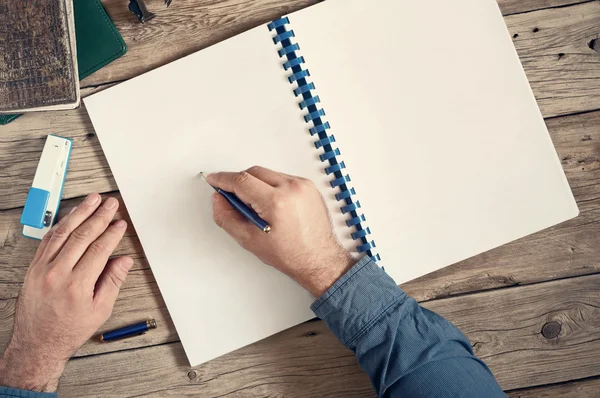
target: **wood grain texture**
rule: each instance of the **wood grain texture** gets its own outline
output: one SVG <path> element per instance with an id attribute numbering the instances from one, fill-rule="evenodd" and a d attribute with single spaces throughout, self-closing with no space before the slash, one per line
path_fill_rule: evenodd
<path id="1" fill-rule="evenodd" d="M 469 337 L 476 354 L 490 366 L 503 389 L 514 389 L 529 385 L 540 385 L 599 375 L 600 364 L 597 360 L 600 350 L 600 274 L 501 290 L 479 294 L 473 294 L 430 302 L 424 305 L 451 321 Z M 540 333 L 546 322 L 557 322 L 562 326 L 557 338 L 547 339 Z"/>
<path id="2" fill-rule="evenodd" d="M 59 390 L 65 396 L 120 395 L 181 396 L 185 395 L 216 396 L 230 395 L 303 397 L 308 396 L 372 396 L 368 380 L 358 367 L 352 353 L 340 344 L 321 321 L 306 323 L 195 368 L 187 366 L 180 342 L 74 360 L 69 363 Z M 600 274 L 527 286 L 450 298 L 427 303 L 427 307 L 441 314 L 461 328 L 473 343 L 476 353 L 487 362 L 504 389 L 514 389 L 587 377 L 600 374 L 600 364 L 597 360 L 600 350 Z M 547 321 L 560 321 L 562 328 L 558 338 L 547 340 L 539 333 Z"/>
<path id="3" fill-rule="evenodd" d="M 506 22 L 541 110 L 545 117 L 555 116 L 590 110 L 600 109 L 600 54 L 589 47 L 590 41 L 600 35 L 598 20 L 600 16 L 600 3 L 595 1 L 562 8 L 544 10 L 506 17 Z"/>
<path id="4" fill-rule="evenodd" d="M 523 390 L 512 391 L 508 393 L 509 398 L 598 398 L 600 395 L 600 378 L 593 378 L 583 380 L 573 381 L 569 383 L 553 385 L 531 388 Z"/>
<path id="5" fill-rule="evenodd" d="M 497 0 L 503 15 L 509 15 L 523 13 L 543 9 L 557 8 L 596 0 Z"/>

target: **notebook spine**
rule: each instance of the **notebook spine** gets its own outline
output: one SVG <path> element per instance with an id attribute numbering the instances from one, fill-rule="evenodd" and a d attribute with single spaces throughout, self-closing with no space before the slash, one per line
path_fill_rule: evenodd
<path id="1" fill-rule="evenodd" d="M 331 128 L 330 123 L 325 120 L 325 111 L 319 107 L 320 99 L 315 92 L 315 85 L 308 80 L 310 73 L 308 69 L 303 68 L 306 59 L 298 54 L 300 48 L 298 44 L 293 42 L 294 31 L 287 28 L 290 22 L 288 17 L 283 17 L 268 24 L 268 29 L 275 34 L 273 38 L 274 43 L 282 46 L 278 51 L 280 58 L 284 59 L 283 68 L 291 73 L 288 77 L 289 83 L 298 85 L 293 90 L 295 96 L 299 98 L 299 108 L 307 112 L 304 116 L 304 121 L 310 125 L 309 133 L 317 139 L 314 144 L 317 149 L 322 149 L 323 153 L 319 156 L 321 161 L 328 164 L 325 168 L 325 173 L 332 176 L 331 187 L 340 189 L 335 198 L 343 205 L 339 209 L 345 214 L 349 214 L 350 218 L 346 223 L 348 227 L 354 228 L 354 232 L 351 233 L 352 239 L 357 241 L 356 249 L 360 253 L 364 253 L 376 261 L 380 261 L 380 255 L 375 252 L 376 245 L 374 240 L 369 240 L 371 232 L 366 225 L 366 217 L 358 211 L 361 207 L 359 200 L 355 200 L 356 190 L 348 186 L 352 178 L 343 172 L 347 165 L 341 159 L 341 151 L 332 145 L 335 141 L 334 135 L 328 133 Z"/>

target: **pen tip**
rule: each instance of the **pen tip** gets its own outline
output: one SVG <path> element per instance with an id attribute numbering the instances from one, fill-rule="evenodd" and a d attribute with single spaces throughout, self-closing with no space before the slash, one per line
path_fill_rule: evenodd
<path id="1" fill-rule="evenodd" d="M 202 177 L 207 183 L 210 186 L 216 191 L 219 192 L 219 189 L 209 183 L 206 177 L 203 172 L 200 172 L 198 175 Z"/>

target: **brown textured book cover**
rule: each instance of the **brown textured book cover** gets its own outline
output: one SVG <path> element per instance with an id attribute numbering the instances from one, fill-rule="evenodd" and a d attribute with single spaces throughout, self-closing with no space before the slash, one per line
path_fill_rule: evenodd
<path id="1" fill-rule="evenodd" d="M 12 113 L 37 110 L 64 109 L 75 108 L 79 103 L 79 90 L 72 7 L 72 0 L 0 0 L 0 113 Z"/>

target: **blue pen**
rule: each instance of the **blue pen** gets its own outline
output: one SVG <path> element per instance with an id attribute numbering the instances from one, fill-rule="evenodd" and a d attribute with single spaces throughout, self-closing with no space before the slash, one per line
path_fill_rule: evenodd
<path id="1" fill-rule="evenodd" d="M 150 319 L 143 322 L 128 326 L 105 333 L 100 336 L 100 341 L 106 342 L 119 339 L 133 336 L 143 334 L 150 329 L 155 329 L 157 326 L 155 319 Z"/>
<path id="2" fill-rule="evenodd" d="M 211 186 L 216 192 L 220 194 L 236 209 L 248 220 L 255 225 L 260 229 L 266 233 L 270 233 L 271 229 L 268 223 L 264 220 L 253 210 L 242 201 L 234 194 L 230 192 L 220 189 L 211 185 Z M 203 173 L 199 174 L 208 182 L 205 177 Z"/>

